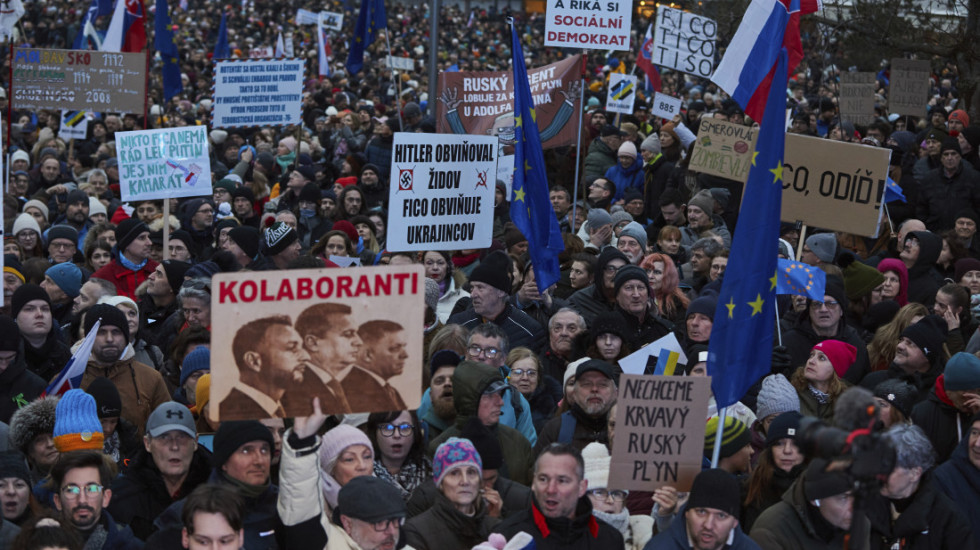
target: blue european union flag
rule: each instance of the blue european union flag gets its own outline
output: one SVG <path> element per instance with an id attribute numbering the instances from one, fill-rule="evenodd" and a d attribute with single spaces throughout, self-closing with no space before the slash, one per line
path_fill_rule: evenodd
<path id="1" fill-rule="evenodd" d="M 538 288 L 544 290 L 560 279 L 559 253 L 565 249 L 557 219 L 549 199 L 549 192 L 542 147 L 521 44 L 512 20 L 512 56 L 514 79 L 515 160 L 510 209 L 511 219 L 528 241 L 530 255 Z"/>
<path id="2" fill-rule="evenodd" d="M 223 12 L 219 28 L 218 35 L 214 51 L 213 57 L 215 60 L 222 59 L 227 59 L 231 57 L 227 31 L 227 12 Z"/>
<path id="3" fill-rule="evenodd" d="M 736 235 L 719 297 L 709 346 L 708 371 L 712 378 L 712 389 L 719 408 L 730 406 L 738 401 L 753 383 L 770 371 L 775 311 L 775 297 L 778 277 L 776 247 L 779 237 L 785 131 L 785 92 L 788 80 L 787 67 L 787 52 L 784 47 L 780 53 L 766 104 L 756 147 L 756 156 L 750 169 Z"/>
<path id="4" fill-rule="evenodd" d="M 886 181 L 884 203 L 895 201 L 907 202 L 902 189 L 891 177 L 887 177 Z"/>
<path id="5" fill-rule="evenodd" d="M 363 59 L 365 48 L 374 42 L 378 31 L 386 28 L 387 21 L 385 8 L 383 0 L 362 0 L 359 14 L 354 33 L 349 46 L 349 53 L 346 65 L 348 72 L 353 75 L 361 71 L 364 63 Z"/>
<path id="6" fill-rule="evenodd" d="M 777 294 L 789 294 L 805 296 L 822 303 L 825 295 L 826 275 L 824 271 L 804 263 L 785 259 L 778 259 Z"/>
<path id="7" fill-rule="evenodd" d="M 155 32 L 154 47 L 159 52 L 163 62 L 162 70 L 164 99 L 168 101 L 173 97 L 183 91 L 179 61 L 179 51 L 174 37 L 168 4 L 168 0 L 157 0 L 156 5 L 154 26 Z"/>

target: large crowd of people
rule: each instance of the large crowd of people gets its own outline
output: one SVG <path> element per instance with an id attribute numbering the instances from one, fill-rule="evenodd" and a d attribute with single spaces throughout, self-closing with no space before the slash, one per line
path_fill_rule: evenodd
<path id="1" fill-rule="evenodd" d="M 673 376 L 740 376 L 735 364 L 712 373 L 707 365 L 708 344 L 743 199 L 743 184 L 687 168 L 702 117 L 754 125 L 724 91 L 706 79 L 662 69 L 662 90 L 681 99 L 684 111 L 669 121 L 650 116 L 649 92 L 639 94 L 633 114 L 617 116 L 603 110 L 608 73 L 632 67 L 636 53 L 586 55 L 582 146 L 546 150 L 550 202 L 564 238 L 560 281 L 547 288 L 538 287 L 526 237 L 510 219 L 506 184 L 498 180 L 490 248 L 409 252 L 388 250 L 388 201 L 394 132 L 436 132 L 435 94 L 426 79 L 429 48 L 437 47 L 438 70 L 510 70 L 510 32 L 503 11 L 441 7 L 438 43 L 430 40 L 426 5 L 387 5 L 388 37 L 368 46 L 364 71 L 349 75 L 343 65 L 358 6 L 326 6 L 345 15 L 344 31 L 329 36 L 330 75 L 320 78 L 314 27 L 295 24 L 292 10 L 313 5 L 249 0 L 240 9 L 193 1 L 170 3 L 184 90 L 164 102 L 159 56 L 151 55 L 147 113 L 95 113 L 85 139 L 60 140 L 58 111 L 12 109 L 4 216 L 3 304 L 0 319 L 0 547 L 17 549 L 243 548 L 248 549 L 598 549 L 975 548 L 980 541 L 980 160 L 980 131 L 958 98 L 956 65 L 936 66 L 921 119 L 890 113 L 887 66 L 877 76 L 874 120 L 865 126 L 839 116 L 839 72 L 826 48 L 805 57 L 786 90 L 791 132 L 890 150 L 889 174 L 906 198 L 888 202 L 878 239 L 785 222 L 773 252 L 826 272 L 822 297 L 779 296 L 779 337 L 769 369 L 720 420 L 713 397 L 704 413 L 704 468 L 690 486 L 641 491 L 609 484 L 622 358 L 673 333 L 689 359 Z M 424 361 L 404 367 L 422 372 L 422 404 L 409 411 L 399 396 L 357 394 L 344 377 L 381 377 L 386 361 L 405 361 L 330 307 L 286 325 L 310 380 L 323 381 L 306 417 L 280 418 L 288 387 L 250 420 L 218 421 L 211 400 L 211 327 L 212 277 L 217 273 L 418 264 L 426 275 L 424 325 L 397 330 L 424 343 Z M 208 130 L 213 194 L 206 197 L 122 202 L 115 134 L 132 129 L 209 125 L 214 45 L 223 9 L 233 58 L 273 45 L 280 31 L 307 62 L 301 126 Z M 845 430 L 871 427 L 884 470 L 871 481 L 849 450 L 814 455 L 799 440 L 808 416 Z M 16 44 L 70 49 L 83 14 L 31 2 L 15 33 Z M 558 61 L 570 52 L 543 46 L 543 14 L 531 14 L 516 21 L 531 67 Z M 46 389 L 94 330 L 88 362 L 75 390 L 44 396 Z M 382 62 L 390 44 L 393 54 L 414 58 L 416 69 L 393 74 Z M 269 344 L 258 338 L 250 352 L 256 364 L 277 362 Z M 637 15 L 632 23 L 638 41 L 649 22 Z M 13 93 L 4 69 L 3 107 Z M 804 47 L 819 39 L 804 26 Z M 847 414 L 873 409 L 858 423 Z"/>

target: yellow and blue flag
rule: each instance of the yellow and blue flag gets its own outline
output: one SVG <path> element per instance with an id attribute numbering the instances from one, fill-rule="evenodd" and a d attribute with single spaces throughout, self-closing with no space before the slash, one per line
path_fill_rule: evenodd
<path id="1" fill-rule="evenodd" d="M 515 25 L 512 20 L 512 56 L 514 79 L 515 160 L 510 209 L 511 219 L 528 241 L 530 255 L 538 288 L 544 290 L 560 279 L 559 253 L 565 249 L 557 219 L 549 199 L 549 191 L 541 141 L 535 117 L 535 111 L 521 44 Z"/>
<path id="2" fill-rule="evenodd" d="M 776 294 L 789 294 L 805 296 L 815 301 L 822 302 L 825 296 L 826 278 L 825 271 L 801 262 L 784 259 L 778 259 L 778 272 Z"/>
<path id="3" fill-rule="evenodd" d="M 383 0 L 362 0 L 359 14 L 354 33 L 349 46 L 349 53 L 346 65 L 348 72 L 352 75 L 361 71 L 364 63 L 364 49 L 375 41 L 378 31 L 386 28 L 387 21 L 385 8 Z"/>

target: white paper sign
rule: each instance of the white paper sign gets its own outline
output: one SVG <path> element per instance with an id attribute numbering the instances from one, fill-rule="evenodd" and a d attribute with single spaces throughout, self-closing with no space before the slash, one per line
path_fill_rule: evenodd
<path id="1" fill-rule="evenodd" d="M 622 51 L 629 51 L 631 47 L 630 42 L 632 3 L 624 0 L 605 1 L 589 0 L 546 0 L 545 46 Z"/>
<path id="2" fill-rule="evenodd" d="M 305 61 L 301 59 L 279 59 L 275 60 L 239 60 L 217 61 L 215 69 L 215 77 L 213 111 L 213 128 L 223 128 L 290 125 L 300 122 Z"/>
<path id="3" fill-rule="evenodd" d="M 86 111 L 77 111 L 61 110 L 61 121 L 58 133 L 58 137 L 64 140 L 77 139 L 85 139 L 87 134 L 88 118 Z"/>
<path id="4" fill-rule="evenodd" d="M 323 11 L 323 25 L 326 28 L 338 31 L 342 29 L 344 17 L 342 13 L 329 12 Z M 305 9 L 298 9 L 296 16 L 296 24 L 318 24 L 318 14 Z"/>
<path id="5" fill-rule="evenodd" d="M 249 51 L 249 57 L 254 59 L 263 58 L 270 58 L 274 57 L 274 48 L 267 46 L 265 47 L 261 47 L 251 48 Z"/>
<path id="6" fill-rule="evenodd" d="M 116 133 L 116 143 L 121 195 L 123 202 L 208 195 L 212 195 L 212 184 L 206 126 L 190 126 L 186 127 L 133 131 Z"/>
<path id="7" fill-rule="evenodd" d="M 666 119 L 671 119 L 676 115 L 681 114 L 681 100 L 660 92 L 656 92 L 651 110 L 651 115 Z"/>
<path id="8" fill-rule="evenodd" d="M 683 72 L 708 78 L 712 75 L 716 41 L 718 29 L 715 20 L 659 5 L 657 9 L 657 13 L 652 60 L 654 64 L 671 68 Z"/>
<path id="9" fill-rule="evenodd" d="M 398 132 L 394 136 L 391 167 L 387 250 L 394 251 L 449 250 L 486 248 L 491 244 L 498 142 L 498 137 L 458 134 L 427 134 Z"/>
<path id="10" fill-rule="evenodd" d="M 389 56 L 387 58 L 387 67 L 397 70 L 413 71 L 415 64 L 414 59 L 406 57 Z"/>
<path id="11" fill-rule="evenodd" d="M 687 357 L 682 347 L 673 332 L 643 347 L 618 362 L 624 373 L 629 374 L 643 374 L 648 365 L 649 358 L 654 357 L 659 357 L 661 350 L 675 351 L 679 354 L 678 364 L 682 364 L 687 365 L 688 361 Z"/>
<path id="12" fill-rule="evenodd" d="M 610 74 L 609 87 L 607 95 L 606 107 L 607 111 L 615 112 L 625 114 L 632 114 L 637 88 L 637 76 L 616 73 Z"/>

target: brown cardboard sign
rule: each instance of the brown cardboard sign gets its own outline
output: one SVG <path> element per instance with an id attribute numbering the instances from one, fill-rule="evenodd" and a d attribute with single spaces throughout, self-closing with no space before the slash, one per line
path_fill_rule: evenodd
<path id="1" fill-rule="evenodd" d="M 689 165 L 689 170 L 713 175 L 742 182 L 747 181 L 749 169 L 752 161 L 758 131 L 750 127 L 708 117 L 702 118 Z"/>
<path id="2" fill-rule="evenodd" d="M 620 385 L 616 415 L 616 426 L 608 488 L 649 491 L 668 485 L 680 491 L 689 490 L 695 476 L 701 471 L 707 412 L 711 381 L 710 377 L 632 375 L 624 374 L 620 376 Z"/>
<path id="3" fill-rule="evenodd" d="M 397 266 L 221 273 L 212 279 L 212 375 L 210 417 L 217 420 L 228 420 L 307 416 L 312 412 L 312 398 L 319 396 L 324 414 L 417 409 L 421 400 L 421 385 L 424 272 L 421 266 Z"/>
<path id="4" fill-rule="evenodd" d="M 841 74 L 839 106 L 841 118 L 857 124 L 865 125 L 870 124 L 874 119 L 876 74 L 872 72 L 845 72 Z"/>
<path id="5" fill-rule="evenodd" d="M 889 95 L 889 112 L 920 117 L 925 115 L 930 86 L 930 64 L 928 60 L 913 60 L 896 58 L 891 60 Z"/>
<path id="6" fill-rule="evenodd" d="M 143 113 L 146 99 L 146 59 L 144 53 L 120 53 L 78 50 L 41 49 L 16 47 L 13 53 L 11 105 L 16 109 L 86 110 L 100 112 Z"/>

